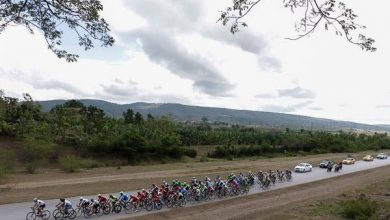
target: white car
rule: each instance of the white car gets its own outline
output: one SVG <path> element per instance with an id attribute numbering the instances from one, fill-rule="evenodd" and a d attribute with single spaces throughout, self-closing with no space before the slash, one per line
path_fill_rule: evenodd
<path id="1" fill-rule="evenodd" d="M 302 163 L 298 164 L 296 167 L 295 165 L 294 171 L 297 172 L 311 172 L 312 170 L 312 165 L 307 163 Z"/>
<path id="2" fill-rule="evenodd" d="M 378 154 L 376 158 L 379 159 L 387 159 L 388 157 L 389 156 L 385 153 L 382 153 Z"/>

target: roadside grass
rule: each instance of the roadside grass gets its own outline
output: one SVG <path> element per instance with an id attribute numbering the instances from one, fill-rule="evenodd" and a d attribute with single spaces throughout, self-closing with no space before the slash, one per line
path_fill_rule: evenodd
<path id="1" fill-rule="evenodd" d="M 327 218 L 336 219 L 349 219 L 372 220 L 380 219 L 386 220 L 390 219 L 390 177 L 388 179 L 369 185 L 357 190 L 343 193 L 337 197 L 319 201 L 312 205 L 305 211 L 305 215 L 309 217 L 323 219 Z"/>

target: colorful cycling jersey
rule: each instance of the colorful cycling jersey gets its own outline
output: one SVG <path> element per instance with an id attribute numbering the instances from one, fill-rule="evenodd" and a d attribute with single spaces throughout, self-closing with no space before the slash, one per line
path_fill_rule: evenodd
<path id="1" fill-rule="evenodd" d="M 100 203 L 106 203 L 107 201 L 107 199 L 105 197 L 101 196 L 100 196 L 98 200 Z"/>
<path id="2" fill-rule="evenodd" d="M 119 199 L 121 201 L 127 202 L 129 200 L 129 196 L 126 194 L 124 194 L 120 196 Z"/>

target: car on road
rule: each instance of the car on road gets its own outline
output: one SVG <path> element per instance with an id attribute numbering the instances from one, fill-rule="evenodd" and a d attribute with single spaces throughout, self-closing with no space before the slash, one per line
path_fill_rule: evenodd
<path id="1" fill-rule="evenodd" d="M 370 155 L 367 155 L 363 157 L 363 161 L 373 161 L 374 159 L 374 157 Z"/>
<path id="2" fill-rule="evenodd" d="M 296 167 L 295 165 L 294 171 L 296 172 L 300 172 L 302 173 L 307 172 L 311 172 L 312 170 L 312 165 L 308 163 L 302 163 L 298 164 Z"/>
<path id="3" fill-rule="evenodd" d="M 389 156 L 385 153 L 380 153 L 375 157 L 378 159 L 387 159 L 388 157 Z"/>
<path id="4" fill-rule="evenodd" d="M 342 161 L 343 164 L 350 165 L 355 163 L 355 159 L 351 157 L 349 157 L 345 159 Z"/>
<path id="5" fill-rule="evenodd" d="M 327 168 L 329 163 L 333 166 L 335 163 L 335 162 L 331 160 L 326 159 L 322 161 L 321 162 L 319 165 L 320 168 Z"/>

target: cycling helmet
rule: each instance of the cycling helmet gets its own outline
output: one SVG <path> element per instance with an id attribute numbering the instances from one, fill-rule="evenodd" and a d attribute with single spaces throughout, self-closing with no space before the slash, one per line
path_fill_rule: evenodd
<path id="1" fill-rule="evenodd" d="M 81 197 L 79 198 L 81 202 L 84 198 L 82 197 Z"/>
<path id="2" fill-rule="evenodd" d="M 35 199 L 34 197 L 33 202 L 36 203 L 38 199 L 36 197 Z"/>
<path id="3" fill-rule="evenodd" d="M 98 194 L 98 198 L 102 197 L 101 194 Z"/>
<path id="4" fill-rule="evenodd" d="M 60 201 L 63 202 L 66 200 L 64 198 L 60 198 Z"/>
<path id="5" fill-rule="evenodd" d="M 125 193 L 121 192 L 118 194 L 122 195 Z"/>
<path id="6" fill-rule="evenodd" d="M 94 199 L 92 198 L 89 200 L 92 202 L 94 202 Z"/>
<path id="7" fill-rule="evenodd" d="M 114 197 L 114 196 L 110 194 L 109 197 L 111 199 L 115 198 Z"/>

